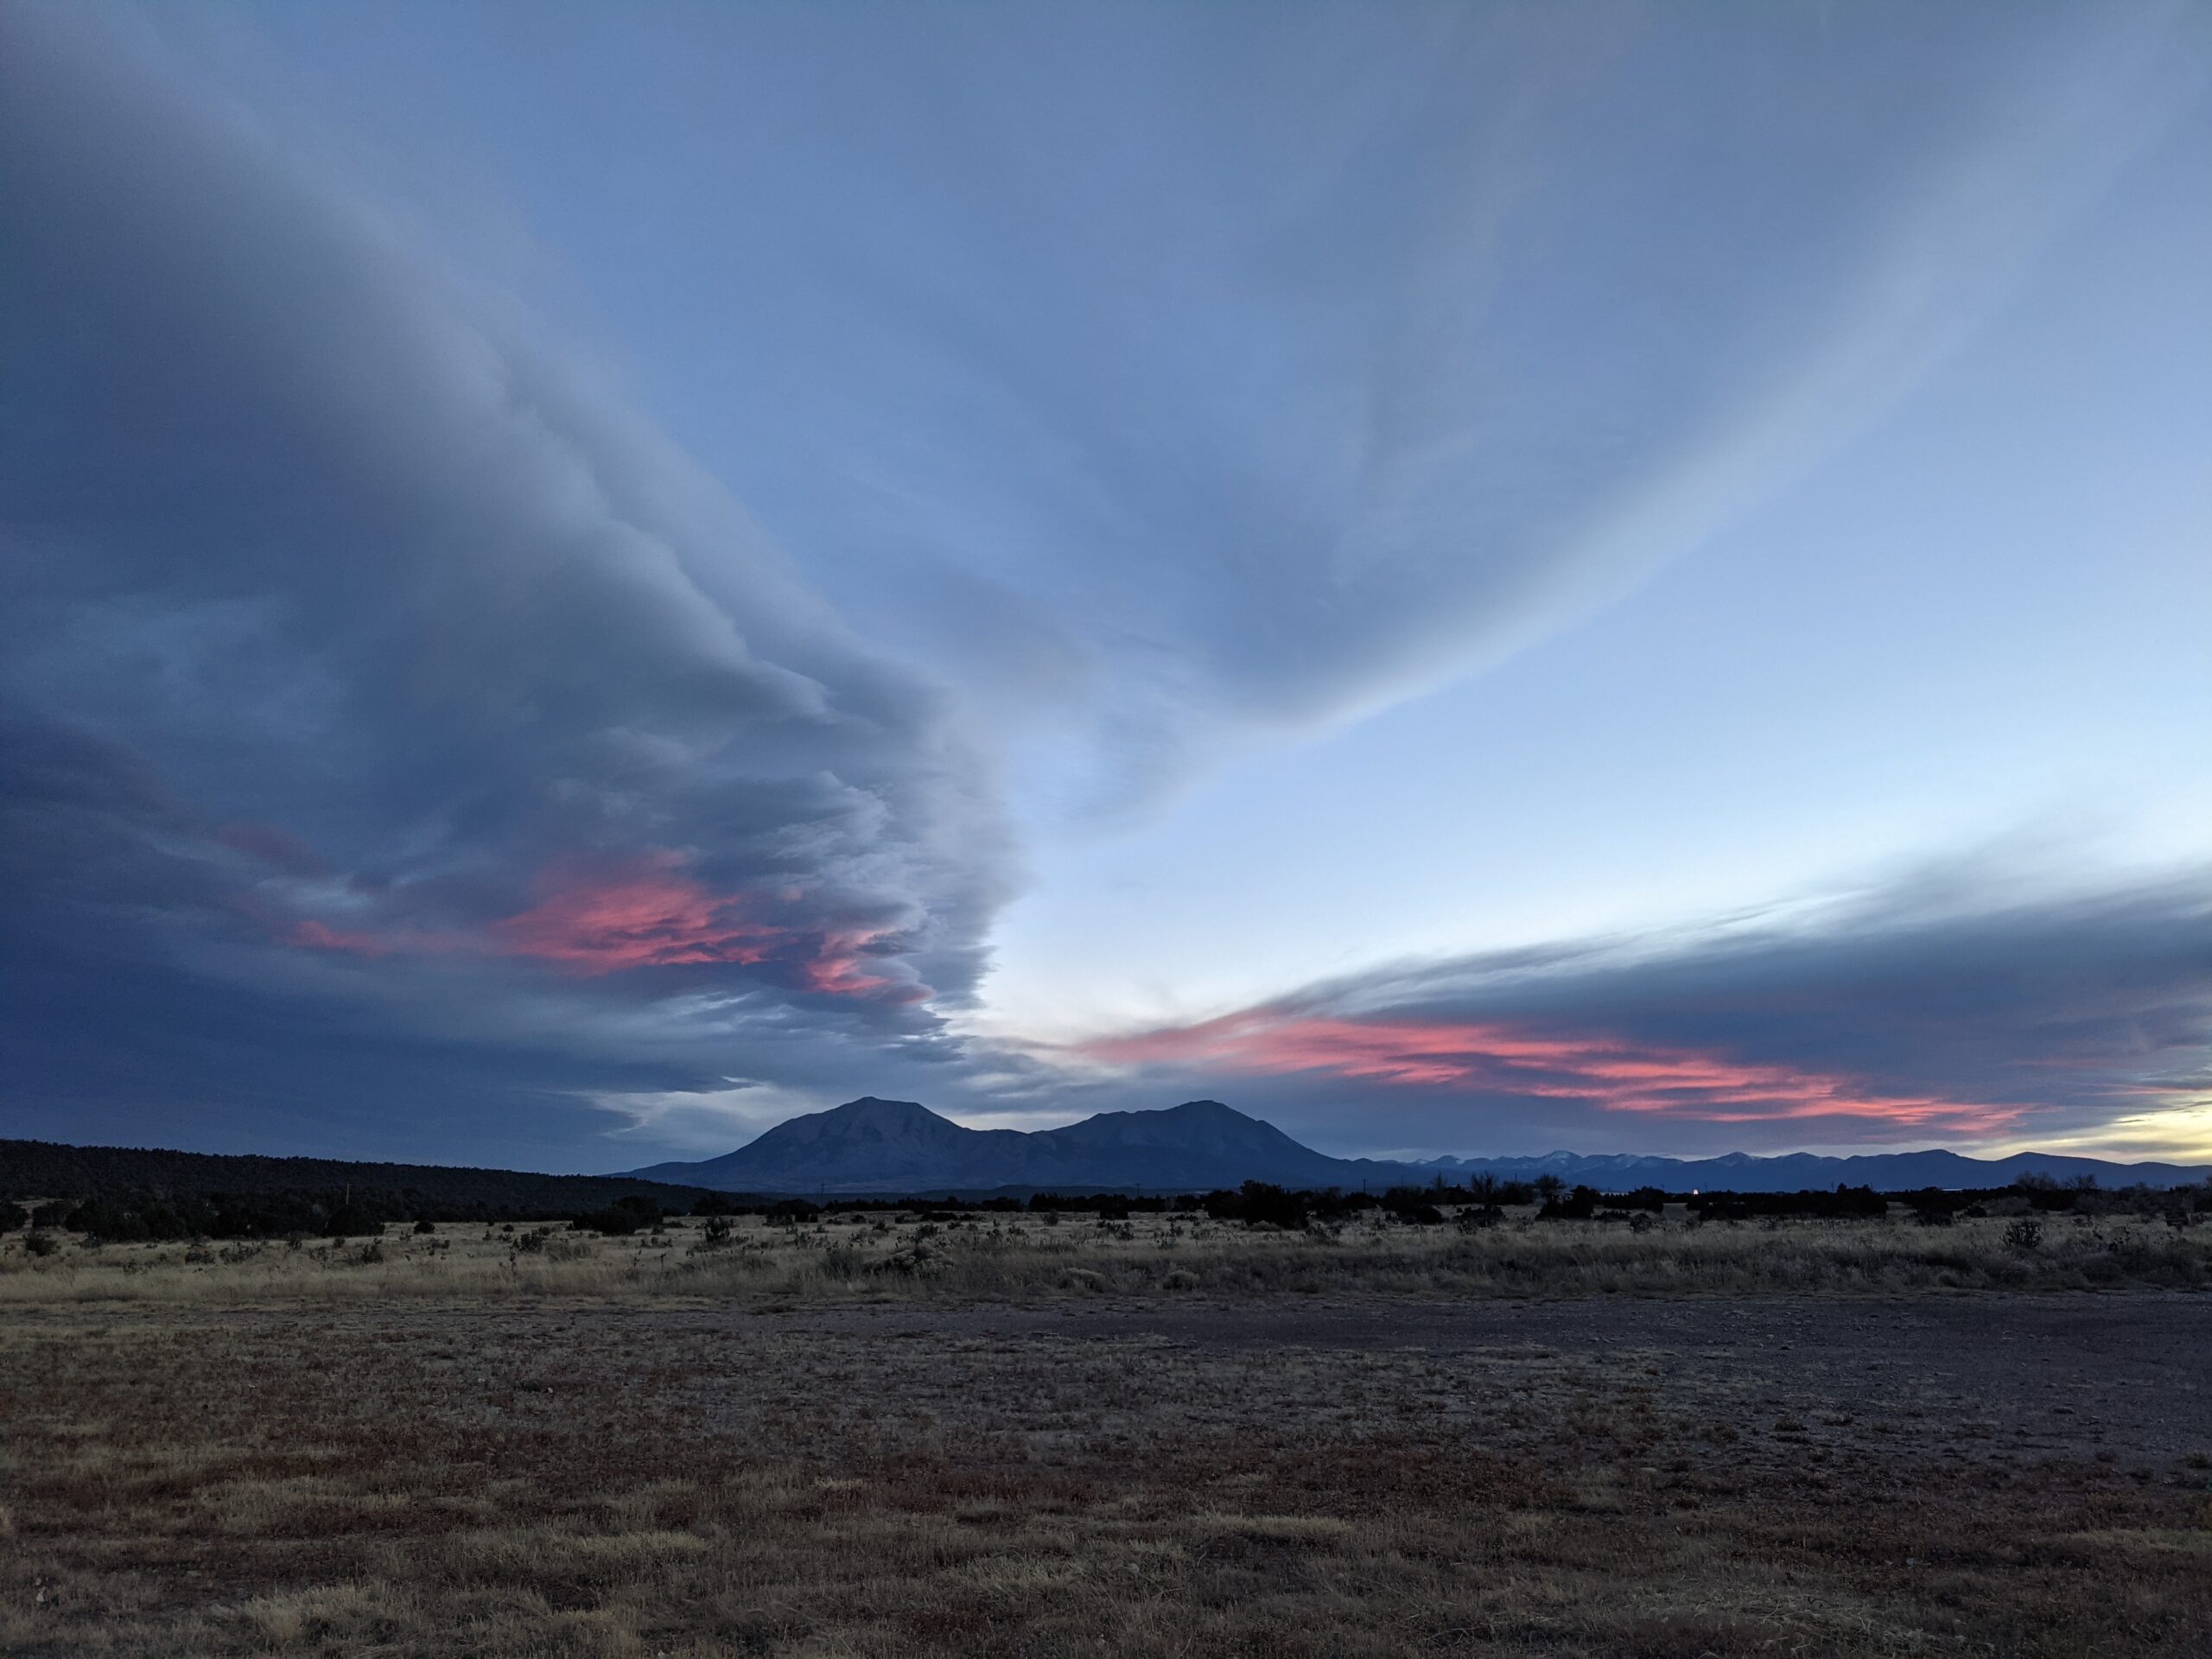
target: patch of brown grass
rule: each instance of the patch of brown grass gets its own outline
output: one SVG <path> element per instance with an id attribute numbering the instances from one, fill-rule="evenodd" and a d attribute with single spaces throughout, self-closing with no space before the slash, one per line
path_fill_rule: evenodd
<path id="1" fill-rule="evenodd" d="M 268 1313 L 160 1306 L 18 1308 L 0 1322 L 0 1488 L 15 1532 L 0 1555 L 0 1651 L 42 1654 L 1211 1654 L 2198 1653 L 2212 1649 L 2212 1523 L 2201 1471 L 2096 1461 L 2088 1440 L 2027 1455 L 1952 1442 L 1953 1418 L 1920 1407 L 1818 1401 L 1755 1364 L 1699 1366 L 1684 1351 L 1303 1342 L 1293 1312 L 1265 1344 L 1207 1344 L 1096 1324 L 1001 1330 L 925 1308 L 829 1322 L 655 1304 L 499 1300 L 448 1306 L 346 1301 Z"/>
<path id="2" fill-rule="evenodd" d="M 1639 1234 L 1620 1225 L 1518 1219 L 1483 1230 L 1368 1222 L 1292 1234 L 1173 1216 L 1144 1216 L 1115 1230 L 977 1213 L 955 1227 L 870 1226 L 841 1216 L 810 1228 L 741 1219 L 728 1244 L 709 1245 L 696 1223 L 675 1223 L 658 1242 L 557 1233 L 534 1251 L 516 1249 L 516 1233 L 452 1225 L 428 1236 L 392 1234 L 371 1261 L 358 1243 L 213 1251 L 175 1244 L 98 1246 L 73 1238 L 48 1257 L 0 1244 L 0 1307 L 73 1303 L 232 1304 L 687 1298 L 750 1303 L 1033 1301 L 1049 1298 L 1325 1295 L 1560 1296 L 1877 1295 L 1934 1290 L 2212 1288 L 2212 1228 L 2172 1229 L 2154 1219 L 2067 1219 L 2034 1251 L 2008 1247 L 2002 1217 L 1930 1230 L 1903 1219 L 1698 1224 L 1678 1214 Z"/>

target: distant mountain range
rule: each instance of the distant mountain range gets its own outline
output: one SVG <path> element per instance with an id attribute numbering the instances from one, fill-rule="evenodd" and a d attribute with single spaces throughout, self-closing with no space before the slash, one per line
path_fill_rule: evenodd
<path id="1" fill-rule="evenodd" d="M 662 1163 L 626 1173 L 630 1178 L 746 1193 L 877 1195 L 976 1194 L 1005 1191 L 1166 1192 L 1215 1190 L 1256 1179 L 1291 1187 L 1361 1189 L 1490 1174 L 1513 1180 L 1548 1174 L 1615 1192 L 1649 1185 L 1675 1191 L 1792 1192 L 1846 1184 L 1888 1190 L 2001 1187 L 2030 1173 L 2064 1180 L 2088 1174 L 2103 1185 L 2171 1186 L 2212 1179 L 2212 1166 L 2133 1164 L 2034 1152 L 1983 1160 L 1942 1150 L 1837 1157 L 1733 1154 L 1707 1160 L 1559 1152 L 1536 1156 L 1394 1161 L 1331 1158 L 1217 1101 L 1196 1101 L 1161 1110 L 1104 1113 L 1060 1128 L 1032 1132 L 968 1129 L 914 1103 L 866 1097 L 781 1123 L 740 1149 L 704 1161 Z"/>
<path id="2" fill-rule="evenodd" d="M 2027 1152 L 1990 1160 L 1977 1159 L 1942 1149 L 1837 1157 L 1801 1154 L 1764 1156 L 1739 1153 L 1691 1160 L 1636 1154 L 1580 1154 L 1561 1152 L 1524 1157 L 1431 1159 L 1413 1166 L 1427 1178 L 1442 1173 L 1449 1181 L 1486 1172 L 1508 1179 L 1529 1179 L 1545 1173 L 1608 1191 L 1625 1191 L 1649 1185 L 1675 1191 L 1793 1192 L 1828 1189 L 1840 1184 L 1894 1192 L 1927 1188 L 1973 1189 L 2003 1187 L 2030 1173 L 2063 1181 L 2090 1175 L 2104 1186 L 2177 1186 L 2212 1180 L 2212 1166 L 2189 1166 L 2155 1162 L 2130 1164 L 2072 1155 Z"/>

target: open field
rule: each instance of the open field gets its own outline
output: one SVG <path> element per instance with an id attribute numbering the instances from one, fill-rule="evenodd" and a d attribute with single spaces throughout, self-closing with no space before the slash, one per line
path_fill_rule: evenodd
<path id="1" fill-rule="evenodd" d="M 60 1653 L 596 1654 L 2202 1653 L 2212 1646 L 2212 1297 L 2154 1284 L 2202 1284 L 2207 1228 L 2061 1217 L 2031 1249 L 2004 1241 L 2005 1221 L 1625 1226 L 1387 1227 L 1328 1240 L 1165 1219 L 930 1222 L 789 1229 L 744 1220 L 711 1249 L 698 1222 L 635 1241 L 456 1228 L 338 1244 L 5 1248 L 0 1305 L 0 1652 Z"/>
<path id="2" fill-rule="evenodd" d="M 1123 1221 L 979 1211 L 843 1212 L 798 1225 L 744 1215 L 716 1225 L 690 1217 L 626 1239 L 545 1226 L 444 1225 L 424 1236 L 397 1227 L 373 1239 L 96 1245 L 70 1238 L 46 1255 L 32 1255 L 20 1233 L 0 1243 L 0 1306 L 56 1301 L 211 1301 L 583 1295 L 736 1299 L 753 1304 L 821 1296 L 840 1300 L 1361 1293 L 1460 1296 L 1611 1294 L 1866 1294 L 1937 1289 L 2212 1288 L 2212 1227 L 2200 1211 L 2033 1216 L 2018 1210 L 1931 1228 L 1894 1215 L 1888 1221 L 1697 1222 L 1675 1207 L 1642 1224 L 1536 1222 L 1524 1207 L 1494 1226 L 1411 1225 L 1377 1211 L 1341 1224 L 1283 1232 L 1185 1214 L 1137 1214 Z"/>

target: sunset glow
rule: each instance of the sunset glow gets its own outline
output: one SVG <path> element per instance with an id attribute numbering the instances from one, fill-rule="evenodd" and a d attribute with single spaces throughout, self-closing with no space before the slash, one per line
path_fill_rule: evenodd
<path id="1" fill-rule="evenodd" d="M 790 941 L 780 930 L 748 919 L 741 896 L 715 894 L 684 873 L 681 856 L 665 852 L 602 871 L 579 861 L 549 866 L 535 885 L 541 896 L 531 908 L 493 925 L 487 932 L 502 952 L 556 962 L 594 976 L 640 967 L 710 963 L 759 963 Z"/>
<path id="2" fill-rule="evenodd" d="M 882 930 L 857 927 L 808 930 L 758 918 L 763 902 L 746 894 L 716 894 L 688 873 L 682 855 L 666 851 L 615 863 L 564 859 L 545 866 L 533 885 L 537 900 L 526 909 L 479 929 L 341 928 L 313 918 L 299 920 L 285 933 L 289 943 L 302 948 L 373 958 L 407 955 L 532 958 L 587 977 L 643 969 L 711 964 L 783 965 L 806 988 L 825 995 L 914 1001 L 928 997 L 928 988 L 865 970 L 870 948 L 886 936 Z"/>
<path id="3" fill-rule="evenodd" d="M 1838 1075 L 1680 1049 L 1639 1047 L 1605 1037 L 1537 1033 L 1498 1025 L 1356 1020 L 1249 1010 L 1203 1023 L 1096 1040 L 1081 1046 L 1086 1057 L 1114 1065 L 1171 1065 L 1249 1076 L 1317 1071 L 1386 1085 L 1487 1091 L 1510 1096 L 1592 1102 L 1611 1111 L 1721 1123 L 1839 1117 L 1872 1120 L 1898 1127 L 1983 1134 L 2007 1128 L 2021 1117 L 2020 1107 L 1878 1092 Z"/>

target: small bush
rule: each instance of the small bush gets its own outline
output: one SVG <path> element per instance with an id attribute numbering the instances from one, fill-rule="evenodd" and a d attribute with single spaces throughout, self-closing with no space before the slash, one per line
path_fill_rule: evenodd
<path id="1" fill-rule="evenodd" d="M 1587 1185 L 1576 1185 L 1569 1195 L 1547 1198 L 1540 1211 L 1538 1218 L 1546 1220 L 1566 1219 L 1588 1220 L 1594 1216 L 1599 1195 Z"/>
<path id="2" fill-rule="evenodd" d="M 821 1268 L 826 1276 L 837 1280 L 849 1280 L 868 1270 L 870 1264 L 865 1253 L 853 1245 L 838 1243 L 825 1247 L 821 1255 Z"/>
<path id="3" fill-rule="evenodd" d="M 2043 1224 L 2031 1217 L 2024 1216 L 2011 1221 L 2004 1230 L 2003 1242 L 2008 1249 L 2021 1254 L 2032 1253 L 2040 1248 L 2043 1239 Z"/>
<path id="4" fill-rule="evenodd" d="M 608 1236 L 628 1236 L 641 1230 L 658 1231 L 664 1217 L 658 1204 L 654 1199 L 632 1195 L 622 1198 L 605 1209 L 580 1216 L 571 1223 L 572 1230 L 594 1231 Z"/>
<path id="5" fill-rule="evenodd" d="M 1275 1184 L 1248 1179 L 1237 1192 L 1218 1191 L 1208 1194 L 1202 1202 L 1209 1216 L 1217 1220 L 1240 1219 L 1249 1226 L 1269 1225 L 1288 1230 L 1303 1230 L 1311 1210 L 1306 1193 L 1288 1192 Z"/>
<path id="6" fill-rule="evenodd" d="M 27 1233 L 24 1239 L 25 1248 L 33 1257 L 48 1257 L 56 1253 L 60 1247 L 58 1243 L 50 1234 L 35 1229 Z"/>

